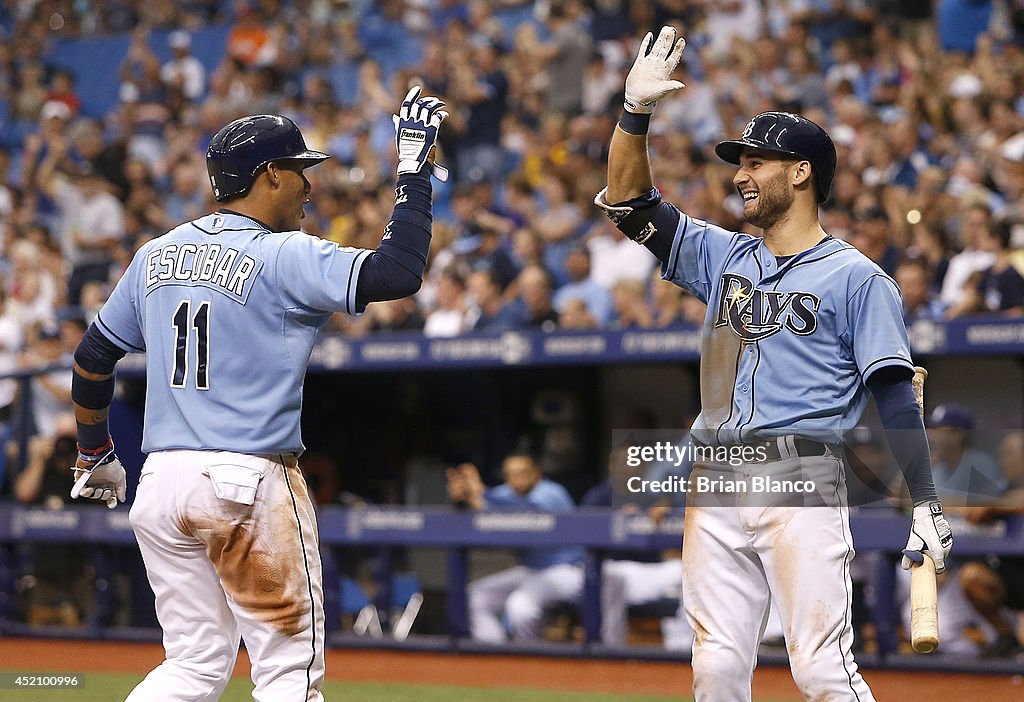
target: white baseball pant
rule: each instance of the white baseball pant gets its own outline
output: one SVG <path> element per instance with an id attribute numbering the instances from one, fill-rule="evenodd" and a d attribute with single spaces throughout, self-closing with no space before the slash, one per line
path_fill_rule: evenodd
<path id="1" fill-rule="evenodd" d="M 837 506 L 767 506 L 763 496 L 739 499 L 735 506 L 686 505 L 683 545 L 683 605 L 696 636 L 691 650 L 696 702 L 749 702 L 758 646 L 767 618 L 769 601 L 778 612 L 785 635 L 793 678 L 806 700 L 874 702 L 874 697 L 857 669 L 852 650 L 850 563 L 854 555 L 841 463 L 835 457 L 798 459 L 805 474 L 818 478 L 818 487 L 835 495 Z"/>
<path id="2" fill-rule="evenodd" d="M 557 602 L 579 602 L 583 588 L 583 567 L 578 564 L 561 564 L 542 569 L 519 566 L 504 570 L 471 582 L 467 588 L 471 635 L 474 640 L 493 643 L 502 643 L 508 640 L 503 617 L 507 620 L 509 632 L 514 640 L 528 641 L 540 638 L 544 609 Z"/>
<path id="3" fill-rule="evenodd" d="M 324 624 L 322 578 L 315 513 L 294 456 L 262 457 L 227 452 L 178 450 L 152 453 L 144 465 L 130 519 L 137 538 L 154 595 L 167 658 L 131 692 L 127 702 L 218 700 L 233 670 L 241 636 L 252 661 L 253 698 L 259 702 L 321 702 L 324 671 Z"/>
<path id="4" fill-rule="evenodd" d="M 627 643 L 628 623 L 628 607 L 653 602 L 666 597 L 679 598 L 682 578 L 682 562 L 678 558 L 657 562 L 643 562 L 623 560 L 608 560 L 604 562 L 602 572 L 602 642 L 611 646 L 623 646 Z M 684 620 L 669 626 L 673 643 L 666 642 L 667 649 L 682 637 L 688 642 L 692 635 Z M 670 638 L 663 622 L 663 637 Z"/>

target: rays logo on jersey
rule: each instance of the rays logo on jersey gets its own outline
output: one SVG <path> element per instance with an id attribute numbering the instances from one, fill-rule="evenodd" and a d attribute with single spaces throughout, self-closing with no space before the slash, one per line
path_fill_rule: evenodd
<path id="1" fill-rule="evenodd" d="M 722 293 L 715 321 L 715 327 L 729 326 L 744 342 L 755 342 L 768 338 L 785 328 L 800 336 L 812 335 L 817 327 L 817 312 L 821 299 L 812 293 L 758 289 L 749 279 L 734 273 L 727 273 L 722 276 Z"/>

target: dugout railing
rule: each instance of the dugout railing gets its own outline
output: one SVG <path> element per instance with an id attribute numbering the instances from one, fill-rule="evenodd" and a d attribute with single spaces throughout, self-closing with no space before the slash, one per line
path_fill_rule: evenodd
<path id="1" fill-rule="evenodd" d="M 591 509 L 562 514 L 496 511 L 475 513 L 443 508 L 366 507 L 344 508 L 330 506 L 320 509 L 319 520 L 324 562 L 324 585 L 329 641 L 334 646 L 381 646 L 470 651 L 507 651 L 561 655 L 685 659 L 686 655 L 645 648 L 609 649 L 599 644 L 601 567 L 603 551 L 678 549 L 681 543 L 683 516 L 675 512 L 657 524 L 643 514 Z M 113 511 L 97 506 L 77 506 L 56 510 L 7 504 L 0 505 L 0 634 L 156 640 L 156 631 L 112 626 L 111 579 L 116 560 L 115 551 L 135 547 L 126 507 Z M 585 636 L 583 642 L 532 646 L 485 647 L 469 641 L 466 608 L 469 550 L 474 549 L 558 546 L 577 545 L 586 548 L 584 596 L 580 608 Z M 338 564 L 348 548 L 376 551 L 377 608 L 385 618 L 388 614 L 391 549 L 442 548 L 447 552 L 446 616 L 449 634 L 442 636 L 415 636 L 403 641 L 358 638 L 340 630 Z M 95 615 L 85 626 L 72 630 L 30 626 L 13 620 L 13 606 L 21 559 L 16 547 L 26 544 L 80 544 L 92 554 L 97 584 Z M 972 660 L 938 654 L 930 656 L 904 655 L 898 652 L 899 613 L 896 587 L 898 559 L 911 523 L 903 515 L 867 510 L 851 514 L 851 526 L 858 553 L 880 552 L 872 617 L 877 630 L 878 653 L 861 656 L 866 667 L 936 669 L 999 673 L 1021 673 L 1022 665 L 1014 661 Z M 1019 521 L 1010 521 L 1001 535 L 957 534 L 956 555 L 959 559 L 993 556 L 1024 558 L 1024 529 Z M 784 655 L 761 657 L 762 663 L 785 663 Z"/>

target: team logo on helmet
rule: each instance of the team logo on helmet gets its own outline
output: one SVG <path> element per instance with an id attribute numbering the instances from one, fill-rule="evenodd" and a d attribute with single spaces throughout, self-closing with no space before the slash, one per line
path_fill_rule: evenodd
<path id="1" fill-rule="evenodd" d="M 755 342 L 765 339 L 786 329 L 800 336 L 812 335 L 817 327 L 817 312 L 821 300 L 814 293 L 795 291 L 791 292 L 758 289 L 749 279 L 735 273 L 727 273 L 722 276 L 722 288 L 724 292 L 719 303 L 714 327 L 727 326 L 745 342 Z"/>

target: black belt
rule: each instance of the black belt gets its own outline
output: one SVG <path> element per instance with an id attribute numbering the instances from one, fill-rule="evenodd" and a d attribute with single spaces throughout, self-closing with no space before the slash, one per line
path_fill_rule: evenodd
<path id="1" fill-rule="evenodd" d="M 791 435 L 775 437 L 755 442 L 746 442 L 739 444 L 717 445 L 713 448 L 723 446 L 732 452 L 737 451 L 735 447 L 744 448 L 748 447 L 755 451 L 759 460 L 768 461 L 775 461 L 797 457 L 819 457 L 829 455 L 833 452 L 827 444 Z M 694 445 L 707 448 L 712 446 L 695 441 Z M 764 458 L 762 459 L 762 449 Z"/>

